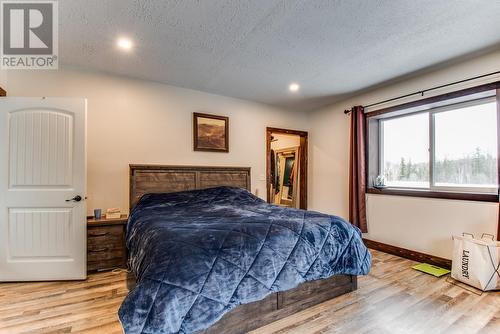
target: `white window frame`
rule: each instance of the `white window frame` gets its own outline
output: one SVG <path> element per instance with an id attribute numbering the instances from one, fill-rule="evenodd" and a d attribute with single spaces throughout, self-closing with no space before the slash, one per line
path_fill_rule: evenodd
<path id="1" fill-rule="evenodd" d="M 384 122 L 421 113 L 427 113 L 429 118 L 429 145 L 428 149 L 429 153 L 429 187 L 413 187 L 389 186 L 389 188 L 422 191 L 444 192 L 457 193 L 484 194 L 498 194 L 498 184 L 500 180 L 497 179 L 497 187 L 473 187 L 461 186 L 455 187 L 439 186 L 435 184 L 434 176 L 435 162 L 434 164 L 435 148 L 435 120 L 434 116 L 439 113 L 487 103 L 496 102 L 496 95 L 472 100 L 423 110 L 400 114 L 396 116 L 392 116 L 379 119 L 379 174 L 383 176 L 385 172 L 384 159 Z M 497 169 L 499 162 L 499 158 L 497 153 Z M 497 137 L 500 135 L 497 130 Z M 498 109 L 497 111 L 497 119 L 498 117 Z"/>

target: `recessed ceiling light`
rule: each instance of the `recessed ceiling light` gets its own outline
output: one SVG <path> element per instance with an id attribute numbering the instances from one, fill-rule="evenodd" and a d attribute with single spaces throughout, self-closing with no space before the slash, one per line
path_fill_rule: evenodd
<path id="1" fill-rule="evenodd" d="M 300 86 L 296 83 L 291 83 L 289 86 L 289 90 L 292 92 L 297 92 L 300 88 Z"/>
<path id="2" fill-rule="evenodd" d="M 124 38 L 119 38 L 117 42 L 118 47 L 124 50 L 129 50 L 131 49 L 133 45 L 130 39 Z"/>

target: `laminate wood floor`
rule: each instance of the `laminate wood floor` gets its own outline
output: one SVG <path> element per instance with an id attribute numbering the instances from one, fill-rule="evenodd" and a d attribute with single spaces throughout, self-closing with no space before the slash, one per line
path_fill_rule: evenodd
<path id="1" fill-rule="evenodd" d="M 500 291 L 480 294 L 476 291 L 470 291 L 449 282 L 446 277 L 438 279 L 411 269 L 412 261 L 373 250 L 373 268 L 367 277 L 359 277 L 358 290 L 318 305 L 254 331 L 251 334 L 286 333 L 427 333 L 500 333 Z M 0 283 L 0 333 L 101 333 L 105 334 L 122 333 L 116 314 L 120 304 L 127 293 L 124 272 L 117 273 L 107 272 L 90 275 L 87 281 L 27 283 Z"/>

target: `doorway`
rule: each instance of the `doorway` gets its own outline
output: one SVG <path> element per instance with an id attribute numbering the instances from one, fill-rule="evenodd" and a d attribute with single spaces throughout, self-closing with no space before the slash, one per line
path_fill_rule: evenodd
<path id="1" fill-rule="evenodd" d="M 307 185 L 308 133 L 304 131 L 266 127 L 266 172 L 267 194 L 267 202 L 278 205 L 295 208 L 307 209 Z"/>

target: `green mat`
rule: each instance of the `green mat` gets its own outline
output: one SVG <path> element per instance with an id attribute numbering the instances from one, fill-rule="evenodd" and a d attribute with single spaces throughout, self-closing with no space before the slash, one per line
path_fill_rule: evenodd
<path id="1" fill-rule="evenodd" d="M 412 267 L 413 269 L 424 272 L 425 273 L 430 274 L 437 277 L 440 277 L 449 273 L 450 273 L 450 270 L 449 270 L 439 267 L 425 263 L 421 263 Z"/>

